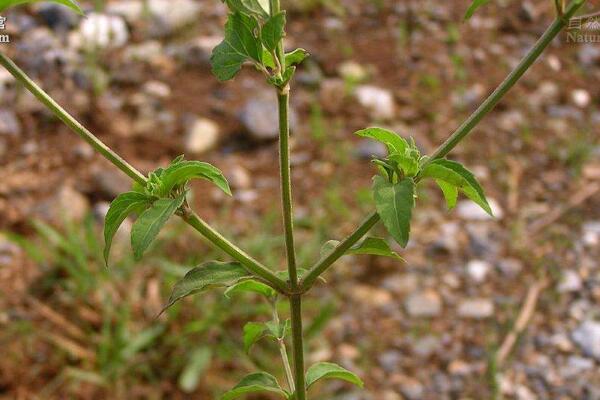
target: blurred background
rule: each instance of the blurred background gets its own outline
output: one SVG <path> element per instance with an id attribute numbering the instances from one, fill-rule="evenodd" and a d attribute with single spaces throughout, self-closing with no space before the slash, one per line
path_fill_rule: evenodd
<path id="1" fill-rule="evenodd" d="M 570 43 L 563 34 L 510 94 L 451 155 L 475 171 L 491 200 L 497 218 L 490 219 L 469 202 L 460 201 L 455 211 L 447 212 L 441 195 L 434 186 L 422 186 L 409 247 L 399 251 L 407 262 L 364 256 L 344 257 L 307 299 L 305 310 L 308 361 L 334 361 L 358 373 L 367 383 L 364 392 L 336 382 L 323 383 L 311 393 L 313 398 L 354 400 L 483 399 L 600 399 L 600 42 Z M 126 223 L 113 246 L 112 267 L 106 270 L 101 257 L 103 218 L 112 199 L 130 186 L 130 181 L 56 120 L 4 70 L 0 73 L 0 399 L 214 399 L 258 366 L 280 376 L 277 348 L 268 344 L 257 345 L 249 357 L 243 351 L 241 335 L 245 321 L 268 319 L 268 307 L 250 295 L 226 299 L 218 292 L 186 300 L 155 320 L 174 282 L 201 260 L 227 259 L 181 222 L 173 220 L 150 252 L 138 264 L 132 261 Z M 247 68 L 232 82 L 219 84 L 209 71 L 210 50 L 221 41 L 226 9 L 218 0 L 85 1 L 86 19 L 56 5 L 42 4 L 8 11 L 5 32 L 11 41 L 0 46 L 56 100 L 136 167 L 146 173 L 180 155 L 213 163 L 224 171 L 235 191 L 231 199 L 210 184 L 194 183 L 194 206 L 203 217 L 247 251 L 274 268 L 284 267 L 284 254 L 279 205 L 275 101 L 262 76 Z M 462 20 L 469 1 L 345 0 L 288 0 L 288 48 L 305 47 L 313 56 L 301 66 L 292 85 L 293 179 L 299 260 L 306 267 L 317 258 L 323 242 L 347 235 L 373 208 L 370 196 L 371 155 L 385 155 L 385 148 L 352 135 L 358 129 L 377 124 L 414 138 L 423 152 L 432 152 L 511 70 L 555 17 L 551 0 L 493 1 L 466 23 Z M 588 13 L 599 7 L 598 1 L 589 1 Z"/>

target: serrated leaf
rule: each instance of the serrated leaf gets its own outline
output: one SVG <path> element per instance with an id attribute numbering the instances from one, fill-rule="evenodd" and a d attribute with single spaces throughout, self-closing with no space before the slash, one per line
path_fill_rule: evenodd
<path id="1" fill-rule="evenodd" d="M 0 12 L 2 12 L 8 8 L 20 5 L 31 3 L 36 3 L 41 1 L 45 1 L 54 3 L 62 5 L 67 7 L 79 14 L 82 15 L 84 14 L 82 10 L 76 1 L 72 0 L 0 0 Z"/>
<path id="2" fill-rule="evenodd" d="M 301 48 L 297 48 L 291 52 L 285 54 L 286 67 L 297 65 L 298 65 L 303 62 L 306 58 L 310 56 L 310 54 L 305 49 Z"/>
<path id="3" fill-rule="evenodd" d="M 118 195 L 111 203 L 105 218 L 104 229 L 104 234 L 105 244 L 103 256 L 106 264 L 108 267 L 108 260 L 113 239 L 120 226 L 127 217 L 133 213 L 142 213 L 151 203 L 151 198 L 145 194 L 137 192 L 128 192 Z"/>
<path id="4" fill-rule="evenodd" d="M 319 380 L 322 379 L 340 379 L 356 385 L 362 388 L 364 385 L 363 381 L 355 374 L 336 364 L 327 362 L 320 362 L 312 366 L 307 370 L 306 379 L 307 388 L 309 387 Z"/>
<path id="5" fill-rule="evenodd" d="M 259 17 L 264 18 L 268 17 L 270 13 L 270 9 L 269 0 L 225 0 L 226 4 L 227 4 L 231 11 L 243 13 L 247 15 L 254 15 Z"/>
<path id="6" fill-rule="evenodd" d="M 229 287 L 224 293 L 225 297 L 231 298 L 235 294 L 245 292 L 249 292 L 258 294 L 263 296 L 269 299 L 275 297 L 277 293 L 274 289 L 267 285 L 261 282 L 252 279 L 248 279 L 240 282 L 234 285 Z"/>
<path id="7" fill-rule="evenodd" d="M 396 133 L 386 129 L 376 127 L 372 127 L 355 132 L 355 134 L 359 136 L 376 140 L 386 145 L 390 154 L 395 153 L 401 154 L 405 154 L 406 149 L 410 147 L 407 141 Z"/>
<path id="8" fill-rule="evenodd" d="M 269 18 L 263 26 L 261 32 L 261 37 L 263 45 L 270 51 L 275 51 L 275 50 L 283 37 L 285 32 L 284 32 L 286 21 L 286 16 L 285 12 L 281 12 Z"/>
<path id="9" fill-rule="evenodd" d="M 179 377 L 178 384 L 182 391 L 186 393 L 192 393 L 197 389 L 201 378 L 210 364 L 212 356 L 212 350 L 208 347 L 201 347 L 192 352 L 187 363 Z"/>
<path id="10" fill-rule="evenodd" d="M 447 206 L 449 210 L 453 209 L 457 203 L 458 193 L 458 189 L 457 187 L 442 180 L 436 179 L 435 181 L 440 188 L 444 196 Z"/>
<path id="11" fill-rule="evenodd" d="M 466 20 L 470 19 L 479 8 L 484 5 L 488 3 L 489 3 L 490 0 L 474 0 L 466 12 L 464 18 Z"/>
<path id="12" fill-rule="evenodd" d="M 142 213 L 133 225 L 131 233 L 131 242 L 135 259 L 139 260 L 158 234 L 160 230 L 183 203 L 186 194 L 184 193 L 175 199 L 169 198 L 164 198 L 155 201 L 152 206 Z"/>
<path id="13" fill-rule="evenodd" d="M 409 239 L 410 231 L 410 226 L 412 215 L 412 211 L 415 205 L 415 201 L 414 197 L 415 191 L 415 186 L 414 182 L 411 178 L 407 178 L 395 184 L 390 182 L 381 176 L 374 177 L 373 188 L 375 202 L 377 211 L 389 233 L 402 247 L 406 247 Z"/>
<path id="14" fill-rule="evenodd" d="M 174 188 L 184 184 L 190 180 L 195 179 L 205 179 L 213 183 L 227 194 L 231 196 L 231 190 L 228 183 L 221 170 L 206 162 L 194 161 L 187 161 L 184 160 L 170 164 L 163 172 L 160 177 L 160 196 L 168 196 Z"/>
<path id="15" fill-rule="evenodd" d="M 243 332 L 243 337 L 244 349 L 247 354 L 249 354 L 252 347 L 255 343 L 265 336 L 265 334 L 268 330 L 267 326 L 263 323 L 255 322 L 249 322 L 244 325 Z"/>
<path id="16" fill-rule="evenodd" d="M 232 400 L 251 393 L 268 392 L 275 393 L 285 398 L 289 395 L 282 389 L 274 376 L 265 372 L 259 372 L 248 375 L 244 378 L 231 390 L 224 394 L 221 398 L 221 400 Z"/>
<path id="17" fill-rule="evenodd" d="M 250 278 L 252 275 L 245 270 L 239 262 L 226 262 L 210 261 L 190 270 L 182 279 L 175 284 L 167 304 L 163 309 L 161 313 L 178 301 L 193 294 L 202 292 L 212 288 L 227 287 L 234 285 L 242 280 Z"/>
<path id="18" fill-rule="evenodd" d="M 445 159 L 439 159 L 431 162 L 422 172 L 422 176 L 442 180 L 456 187 L 491 216 L 494 216 L 486 198 L 483 190 L 473 173 L 468 170 L 461 164 L 457 162 Z"/>
<path id="19" fill-rule="evenodd" d="M 261 62 L 262 56 L 262 45 L 259 40 L 255 37 L 255 33 L 258 29 L 258 25 L 256 20 L 237 11 L 236 13 L 230 14 L 225 27 L 225 40 L 214 49 L 211 58 L 212 72 L 219 80 L 224 81 L 231 79 L 239 72 L 244 62 L 249 61 Z"/>

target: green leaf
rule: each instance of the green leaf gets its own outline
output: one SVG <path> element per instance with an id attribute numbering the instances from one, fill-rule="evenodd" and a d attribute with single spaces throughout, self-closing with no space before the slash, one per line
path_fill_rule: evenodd
<path id="1" fill-rule="evenodd" d="M 179 377 L 178 384 L 182 391 L 186 393 L 194 392 L 198 387 L 201 378 L 210 364 L 212 356 L 212 350 L 208 347 L 200 347 L 192 352 L 186 365 Z"/>
<path id="2" fill-rule="evenodd" d="M 393 153 L 405 154 L 405 150 L 409 148 L 409 145 L 407 141 L 396 133 L 386 129 L 375 127 L 357 131 L 355 134 L 359 136 L 376 140 L 386 145 L 390 154 Z"/>
<path id="3" fill-rule="evenodd" d="M 402 258 L 397 253 L 392 250 L 386 240 L 381 238 L 371 237 L 367 237 L 361 242 L 351 247 L 351 248 L 348 252 L 349 254 L 362 255 L 374 255 L 381 256 L 390 257 L 402 260 Z"/>
<path id="4" fill-rule="evenodd" d="M 270 9 L 269 0 L 224 0 L 232 12 L 239 12 L 248 15 L 253 15 L 258 16 L 262 18 L 267 18 L 270 13 Z"/>
<path id="5" fill-rule="evenodd" d="M 419 171 L 419 162 L 418 158 L 406 154 L 394 153 L 387 158 L 392 161 L 398 164 L 398 165 L 403 171 L 406 176 L 415 176 Z"/>
<path id="6" fill-rule="evenodd" d="M 152 206 L 141 214 L 133 225 L 131 235 L 131 242 L 135 259 L 139 260 L 158 234 L 160 230 L 183 203 L 185 198 L 185 193 L 174 199 L 170 198 L 164 198 L 155 201 Z"/>
<path id="7" fill-rule="evenodd" d="M 438 159 L 431 162 L 422 172 L 422 177 L 429 177 L 438 180 L 442 180 L 456 187 L 466 195 L 466 196 L 477 204 L 491 216 L 494 216 L 485 196 L 484 191 L 474 175 L 460 163 L 445 159 Z"/>
<path id="8" fill-rule="evenodd" d="M 258 294 L 270 299 L 276 296 L 277 292 L 269 286 L 261 282 L 252 279 L 248 279 L 240 282 L 230 287 L 225 291 L 224 295 L 229 298 L 233 295 L 244 292 L 249 292 Z"/>
<path id="9" fill-rule="evenodd" d="M 392 250 L 385 239 L 373 237 L 368 237 L 351 247 L 345 254 L 350 255 L 373 255 L 389 257 L 404 260 L 397 253 Z M 335 248 L 340 242 L 336 240 L 329 240 L 321 247 L 321 257 L 325 256 Z"/>
<path id="10" fill-rule="evenodd" d="M 291 330 L 291 322 L 288 318 L 287 320 L 278 322 L 280 323 L 278 324 L 273 321 L 269 321 L 265 323 L 265 327 L 266 326 L 270 335 L 276 339 L 284 339 Z"/>
<path id="11" fill-rule="evenodd" d="M 280 386 L 275 377 L 265 372 L 260 372 L 248 375 L 244 378 L 231 390 L 224 394 L 221 398 L 221 400 L 231 400 L 250 393 L 266 392 L 270 392 L 278 394 L 287 399 L 288 395 Z"/>
<path id="12" fill-rule="evenodd" d="M 236 13 L 230 14 L 225 27 L 225 40 L 214 49 L 211 58 L 212 72 L 219 80 L 224 81 L 231 79 L 240 71 L 242 64 L 246 61 L 254 61 L 260 63 L 262 60 L 262 46 L 259 40 L 255 36 L 255 32 L 258 31 L 258 24 L 256 20 L 237 11 Z"/>
<path id="13" fill-rule="evenodd" d="M 396 184 L 392 183 L 380 176 L 375 176 L 373 184 L 373 189 L 376 206 L 377 211 L 389 233 L 402 247 L 406 247 L 409 239 L 410 231 L 410 226 L 412 215 L 412 211 L 415 205 L 415 186 L 414 182 L 411 178 L 407 178 Z"/>
<path id="14" fill-rule="evenodd" d="M 269 18 L 262 28 L 261 33 L 261 37 L 263 45 L 270 51 L 275 51 L 275 50 L 283 37 L 285 32 L 284 32 L 286 21 L 286 16 L 285 12 L 281 12 Z"/>
<path id="15" fill-rule="evenodd" d="M 437 178 L 435 181 L 442 191 L 448 208 L 450 210 L 454 208 L 457 204 L 458 192 L 458 188 L 451 184 Z"/>
<path id="16" fill-rule="evenodd" d="M 253 345 L 265 336 L 265 334 L 268 330 L 267 326 L 263 323 L 255 322 L 249 322 L 245 324 L 243 330 L 243 334 L 244 350 L 248 355 Z"/>
<path id="17" fill-rule="evenodd" d="M 297 48 L 291 52 L 285 54 L 286 67 L 297 65 L 303 62 L 310 54 L 305 49 L 301 48 Z"/>
<path id="18" fill-rule="evenodd" d="M 82 10 L 76 1 L 72 0 L 0 0 L 0 12 L 2 12 L 8 8 L 19 5 L 30 3 L 34 3 L 42 1 L 46 1 L 51 2 L 65 6 L 69 8 L 79 14 L 84 15 Z"/>
<path id="19" fill-rule="evenodd" d="M 228 182 L 219 169 L 208 163 L 197 161 L 185 161 L 181 160 L 168 166 L 162 173 L 160 177 L 160 196 L 168 196 L 174 188 L 184 184 L 190 180 L 199 178 L 208 180 L 212 182 L 227 194 L 231 196 L 231 191 Z"/>
<path id="20" fill-rule="evenodd" d="M 130 214 L 135 213 L 141 214 L 151 203 L 151 198 L 145 194 L 136 192 L 127 192 L 121 194 L 112 201 L 105 218 L 104 229 L 104 237 L 105 241 L 104 254 L 104 259 L 107 266 L 113 238 L 122 223 Z"/>
<path id="21" fill-rule="evenodd" d="M 252 276 L 237 262 L 227 262 L 209 261 L 191 270 L 179 281 L 175 284 L 167 304 L 163 309 L 161 313 L 181 299 L 193 294 L 199 293 L 213 288 L 222 287 L 228 287 Z"/>
<path id="22" fill-rule="evenodd" d="M 306 380 L 307 387 L 309 387 L 319 380 L 322 379 L 340 379 L 356 385 L 362 388 L 364 385 L 363 381 L 355 374 L 334 363 L 321 362 L 311 366 L 307 371 Z"/>
<path id="23" fill-rule="evenodd" d="M 471 18 L 477 10 L 478 9 L 482 6 L 488 3 L 489 3 L 490 0 L 474 0 L 466 12 L 464 19 L 467 20 Z"/>

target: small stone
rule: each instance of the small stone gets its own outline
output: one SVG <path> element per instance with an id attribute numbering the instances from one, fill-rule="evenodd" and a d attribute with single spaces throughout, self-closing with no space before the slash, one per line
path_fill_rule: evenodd
<path id="1" fill-rule="evenodd" d="M 574 104 L 579 107 L 582 108 L 586 108 L 591 102 L 591 96 L 589 92 L 583 89 L 575 89 L 571 94 L 571 98 Z"/>
<path id="2" fill-rule="evenodd" d="M 138 22 L 143 16 L 144 10 L 144 2 L 141 0 L 120 0 L 117 2 L 110 2 L 106 5 L 106 9 L 107 13 L 114 15 L 119 15 L 126 19 L 125 20 L 131 24 Z"/>
<path id="3" fill-rule="evenodd" d="M 372 140 L 364 139 L 359 141 L 356 149 L 356 154 L 358 158 L 366 160 L 370 160 L 374 157 L 379 158 L 383 158 L 387 156 L 387 148 L 383 143 Z"/>
<path id="4" fill-rule="evenodd" d="M 251 137 L 258 141 L 271 140 L 278 138 L 279 133 L 278 128 L 277 101 L 270 93 L 261 93 L 249 100 L 244 106 L 241 112 L 240 118 Z M 291 106 L 289 111 L 290 121 L 290 130 L 294 130 L 297 120 L 297 116 L 294 109 Z"/>
<path id="5" fill-rule="evenodd" d="M 591 370 L 595 368 L 595 362 L 591 359 L 578 356 L 569 356 L 568 360 L 566 365 L 561 368 L 561 374 L 566 378 L 571 378 Z"/>
<path id="6" fill-rule="evenodd" d="M 200 154 L 206 152 L 215 148 L 218 142 L 220 134 L 220 129 L 217 123 L 211 120 L 204 118 L 196 118 L 190 125 L 186 133 L 184 147 L 185 145 L 185 151 L 196 154 Z"/>
<path id="7" fill-rule="evenodd" d="M 146 63 L 152 63 L 160 59 L 163 55 L 163 47 L 160 42 L 151 40 L 138 44 L 128 46 L 125 50 L 123 54 L 123 60 L 127 62 Z"/>
<path id="8" fill-rule="evenodd" d="M 407 312 L 414 317 L 434 317 L 440 315 L 442 308 L 442 300 L 439 294 L 432 290 L 425 290 L 427 291 L 413 293 L 406 299 L 405 305 Z"/>
<path id="9" fill-rule="evenodd" d="M 143 85 L 142 90 L 148 95 L 155 98 L 160 99 L 165 99 L 171 96 L 171 90 L 169 86 L 165 83 L 158 81 L 148 81 Z"/>
<path id="10" fill-rule="evenodd" d="M 453 360 L 448 366 L 448 371 L 451 375 L 464 376 L 469 375 L 472 371 L 473 369 L 471 365 L 464 361 L 459 359 L 455 360 Z"/>
<path id="11" fill-rule="evenodd" d="M 121 47 L 127 43 L 129 39 L 129 33 L 125 21 L 122 17 L 115 15 L 110 15 L 95 13 L 90 13 L 82 21 L 79 30 L 81 38 L 81 47 L 94 47 L 103 49 L 108 48 L 116 48 Z"/>
<path id="12" fill-rule="evenodd" d="M 583 232 L 583 241 L 586 245 L 591 247 L 596 246 L 600 243 L 600 221 L 591 221 L 583 224 L 582 230 Z"/>
<path id="13" fill-rule="evenodd" d="M 409 400 L 419 400 L 423 399 L 424 392 L 425 390 L 422 384 L 417 380 L 411 377 L 405 376 L 401 381 L 399 385 L 401 394 Z"/>
<path id="14" fill-rule="evenodd" d="M 470 278 L 475 282 L 480 283 L 484 282 L 487 276 L 492 268 L 491 264 L 483 260 L 471 260 L 467 265 L 467 272 Z"/>
<path id="15" fill-rule="evenodd" d="M 235 165 L 228 171 L 227 176 L 229 182 L 233 188 L 240 189 L 247 189 L 251 188 L 252 184 L 252 179 L 250 173 L 246 169 L 239 165 Z"/>
<path id="16" fill-rule="evenodd" d="M 111 169 L 103 168 L 98 168 L 93 175 L 94 182 L 98 188 L 99 191 L 105 196 L 111 199 L 115 198 L 120 194 L 127 191 L 131 188 L 131 181 L 124 174 L 116 173 Z"/>
<path id="17" fill-rule="evenodd" d="M 171 51 L 183 64 L 191 66 L 209 66 L 212 50 L 224 39 L 220 36 L 216 35 L 214 36 L 202 36 L 194 39 L 180 46 L 175 47 L 171 47 Z"/>
<path id="18" fill-rule="evenodd" d="M 401 352 L 394 350 L 390 350 L 392 351 L 387 351 L 380 355 L 378 358 L 379 363 L 383 369 L 389 372 L 387 373 L 397 371 L 401 361 L 403 357 Z"/>
<path id="19" fill-rule="evenodd" d="M 534 93 L 529 96 L 529 103 L 538 108 L 558 103 L 560 95 L 560 89 L 558 85 L 554 82 L 550 81 L 545 81 L 540 84 L 538 88 Z"/>
<path id="20" fill-rule="evenodd" d="M 491 299 L 483 298 L 474 298 L 461 301 L 458 307 L 458 315 L 463 318 L 472 319 L 483 319 L 488 318 L 492 316 L 494 312 L 494 304 Z"/>
<path id="21" fill-rule="evenodd" d="M 53 223 L 60 224 L 66 221 L 81 221 L 86 215 L 89 209 L 89 202 L 85 196 L 71 186 L 63 186 L 53 197 L 39 204 L 36 208 L 35 212 L 43 219 Z"/>
<path id="22" fill-rule="evenodd" d="M 499 204 L 496 200 L 492 198 L 488 198 L 488 202 L 493 213 L 494 217 L 492 217 L 485 212 L 480 206 L 473 202 L 469 200 L 463 200 L 458 203 L 457 208 L 457 212 L 460 217 L 467 220 L 489 220 L 494 219 L 498 220 L 502 219 L 503 215 L 503 211 Z"/>
<path id="23" fill-rule="evenodd" d="M 503 275 L 510 278 L 514 278 L 521 272 L 523 268 L 523 264 L 520 260 L 513 258 L 506 258 L 508 259 L 503 259 L 498 262 L 498 268 Z"/>
<path id="24" fill-rule="evenodd" d="M 586 320 L 572 333 L 572 337 L 575 342 L 581 349 L 586 356 L 592 357 L 599 361 L 600 361 L 600 323 L 592 320 Z"/>
<path id="25" fill-rule="evenodd" d="M 413 352 L 417 355 L 423 358 L 427 358 L 431 356 L 437 352 L 441 348 L 441 344 L 440 340 L 436 337 L 432 335 L 428 335 L 414 342 L 412 346 Z"/>
<path id="26" fill-rule="evenodd" d="M 571 270 L 566 270 L 562 275 L 560 282 L 558 286 L 558 291 L 562 293 L 576 292 L 582 289 L 582 281 L 578 273 Z"/>
<path id="27" fill-rule="evenodd" d="M 41 4 L 38 10 L 38 14 L 42 19 L 52 30 L 57 31 L 66 32 L 76 26 L 78 18 L 77 14 L 72 12 L 72 10 L 57 4 Z"/>
<path id="28" fill-rule="evenodd" d="M 455 107 L 462 108 L 470 108 L 474 107 L 479 104 L 486 92 L 485 86 L 481 84 L 475 84 L 463 92 L 459 94 L 455 93 L 452 97 L 452 100 Z"/>
<path id="29" fill-rule="evenodd" d="M 585 44 L 580 47 L 578 54 L 578 59 L 581 64 L 585 67 L 590 67 L 599 62 L 600 62 L 600 47 L 590 44 Z"/>
<path id="30" fill-rule="evenodd" d="M 499 118 L 498 125 L 501 129 L 507 132 L 514 132 L 521 128 L 526 122 L 526 118 L 520 110 L 511 110 L 501 114 Z"/>
<path id="31" fill-rule="evenodd" d="M 151 32 L 152 36 L 161 37 L 171 34 L 188 25 L 196 21 L 202 8 L 202 3 L 191 0 L 149 0 L 147 6 L 154 20 L 152 24 Z"/>
<path id="32" fill-rule="evenodd" d="M 371 117 L 375 119 L 388 120 L 393 118 L 395 114 L 395 104 L 393 94 L 388 90 L 370 85 L 363 85 L 356 88 L 355 95 L 359 103 L 370 111 Z"/>
<path id="33" fill-rule="evenodd" d="M 365 81 L 368 77 L 368 72 L 363 66 L 356 62 L 352 61 L 348 61 L 341 64 L 338 69 L 339 74 L 345 81 L 355 83 L 359 83 Z"/>
<path id="34" fill-rule="evenodd" d="M 0 136 L 6 135 L 7 136 L 20 136 L 22 130 L 21 125 L 16 115 L 13 111 L 6 109 L 0 109 Z"/>

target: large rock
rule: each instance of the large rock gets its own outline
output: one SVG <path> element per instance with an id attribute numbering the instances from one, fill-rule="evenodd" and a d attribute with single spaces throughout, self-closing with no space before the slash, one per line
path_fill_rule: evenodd
<path id="1" fill-rule="evenodd" d="M 600 361 L 600 322 L 589 320 L 584 322 L 572 333 L 572 337 L 575 342 L 581 349 L 585 355 L 595 358 L 598 361 Z"/>

